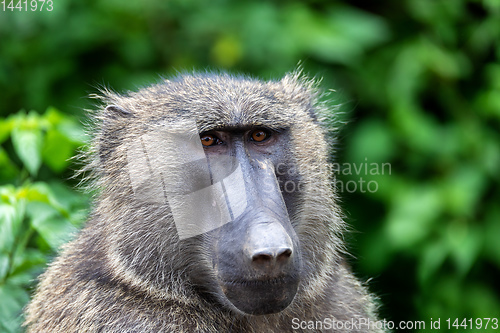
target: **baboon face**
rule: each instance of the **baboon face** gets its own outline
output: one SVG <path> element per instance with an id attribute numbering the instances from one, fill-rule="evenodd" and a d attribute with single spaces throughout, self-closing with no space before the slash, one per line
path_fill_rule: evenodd
<path id="1" fill-rule="evenodd" d="M 213 161 L 230 158 L 232 167 L 238 171 L 231 173 L 241 178 L 228 182 L 222 179 L 230 209 L 237 208 L 232 210 L 232 222 L 225 224 L 211 233 L 208 238 L 212 244 L 213 256 L 213 264 L 218 284 L 229 302 L 242 312 L 255 315 L 279 312 L 288 306 L 294 298 L 298 286 L 301 267 L 300 247 L 297 236 L 291 224 L 276 172 L 276 167 L 285 163 L 284 155 L 289 137 L 285 130 L 281 133 L 262 127 L 223 129 L 202 133 L 200 137 L 208 160 Z M 210 163 L 217 171 L 224 170 L 215 163 Z M 230 201 L 236 198 L 236 204 Z"/>
<path id="2" fill-rule="evenodd" d="M 312 112 L 311 93 L 294 78 L 269 83 L 226 76 L 188 77 L 154 86 L 127 97 L 108 99 L 119 106 L 108 106 L 106 112 L 115 116 L 106 118 L 115 123 L 108 136 L 116 140 L 116 147 L 101 145 L 99 152 L 105 169 L 111 171 L 106 176 L 110 193 L 129 203 L 129 194 L 116 186 L 117 178 L 126 179 L 133 191 L 133 218 L 120 214 L 124 221 L 118 231 L 116 250 L 127 269 L 162 288 L 174 274 L 185 275 L 196 288 L 236 312 L 255 315 L 275 313 L 283 310 L 293 301 L 304 273 L 305 261 L 310 271 L 313 264 L 311 258 L 321 258 L 322 254 L 303 250 L 316 244 L 316 238 L 303 243 L 303 235 L 329 234 L 328 226 L 314 221 L 301 222 L 302 206 L 306 201 L 302 184 L 309 188 L 311 200 L 319 200 L 314 191 L 325 178 L 314 168 L 306 174 L 301 171 L 309 161 L 322 162 L 324 146 Z M 122 166 L 117 168 L 113 159 L 119 159 Z"/>
<path id="3" fill-rule="evenodd" d="M 289 218 L 287 206 L 293 203 L 295 193 L 283 191 L 279 184 L 288 181 L 278 174 L 288 163 L 286 156 L 290 139 L 286 128 L 279 132 L 266 127 L 235 126 L 196 133 L 197 129 L 194 122 L 183 121 L 173 126 L 165 126 L 141 137 L 139 141 L 131 144 L 127 153 L 129 172 L 137 199 L 169 206 L 183 252 L 191 248 L 206 248 L 205 261 L 210 262 L 212 280 L 209 284 L 205 273 L 193 274 L 190 280 L 199 285 L 210 285 L 210 289 L 218 290 L 223 302 L 247 314 L 267 314 L 281 311 L 291 303 L 297 291 L 301 267 L 300 247 L 297 236 Z"/>

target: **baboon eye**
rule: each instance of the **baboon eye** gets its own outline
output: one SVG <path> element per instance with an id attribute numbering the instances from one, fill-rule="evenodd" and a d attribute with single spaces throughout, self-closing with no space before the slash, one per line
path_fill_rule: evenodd
<path id="1" fill-rule="evenodd" d="M 270 135 L 267 131 L 259 129 L 260 130 L 256 130 L 251 133 L 251 140 L 257 142 L 261 142 L 267 139 Z"/>
<path id="2" fill-rule="evenodd" d="M 220 139 L 213 135 L 201 135 L 200 138 L 203 146 L 207 146 L 205 147 L 216 145 L 221 143 Z"/>

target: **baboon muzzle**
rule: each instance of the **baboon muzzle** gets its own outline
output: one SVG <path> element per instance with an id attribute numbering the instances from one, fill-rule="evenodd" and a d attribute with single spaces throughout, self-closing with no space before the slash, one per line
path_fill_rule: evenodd
<path id="1" fill-rule="evenodd" d="M 239 310 L 247 314 L 258 315 L 280 312 L 291 303 L 297 291 L 301 264 L 297 237 L 289 219 L 276 176 L 272 165 L 264 161 L 251 161 L 239 160 L 245 184 L 247 203 L 244 213 L 232 223 L 223 226 L 217 238 L 216 255 L 215 265 L 220 285 L 225 295 L 231 304 Z"/>

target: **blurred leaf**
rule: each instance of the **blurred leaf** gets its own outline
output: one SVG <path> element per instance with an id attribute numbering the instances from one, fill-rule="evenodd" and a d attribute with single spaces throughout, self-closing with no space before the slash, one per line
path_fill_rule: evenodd
<path id="1" fill-rule="evenodd" d="M 496 318 L 500 317 L 500 299 L 498 293 L 493 293 L 489 287 L 478 282 L 464 288 L 465 294 L 463 298 L 466 309 L 466 313 L 470 315 L 473 318 Z M 497 332 L 499 329 L 493 329 L 492 325 L 490 325 L 488 330 L 481 330 L 481 332 Z"/>
<path id="2" fill-rule="evenodd" d="M 241 58 L 241 46 L 239 40 L 233 36 L 227 35 L 229 36 L 223 36 L 217 40 L 211 51 L 211 54 L 215 62 L 220 65 L 227 68 L 233 67 Z"/>
<path id="3" fill-rule="evenodd" d="M 347 144 L 348 149 L 346 153 L 347 155 L 347 159 L 353 163 L 366 160 L 369 164 L 374 163 L 380 164 L 381 163 L 389 162 L 394 155 L 395 151 L 395 146 L 394 139 L 391 135 L 390 131 L 387 130 L 387 125 L 380 120 L 374 119 L 367 119 L 358 126 Z"/>
<path id="4" fill-rule="evenodd" d="M 477 108 L 478 110 L 486 115 L 494 117 L 500 120 L 500 90 L 488 90 L 483 92 L 478 96 L 477 103 L 478 107 Z"/>
<path id="5" fill-rule="evenodd" d="M 45 112 L 43 116 L 44 119 L 54 126 L 58 125 L 59 124 L 64 121 L 67 117 L 67 116 L 62 113 L 57 109 L 53 107 L 48 107 Z"/>
<path id="6" fill-rule="evenodd" d="M 377 230 L 363 243 L 359 245 L 362 246 L 361 252 L 363 257 L 359 259 L 359 264 L 363 266 L 364 270 L 372 275 L 382 271 L 387 268 L 394 256 L 394 249 L 390 245 L 390 240 L 386 233 L 382 232 L 381 230 Z"/>
<path id="7" fill-rule="evenodd" d="M 37 201 L 49 203 L 50 201 L 50 188 L 45 183 L 41 182 L 37 182 L 24 187 L 20 191 L 19 196 L 28 200 L 29 201 Z"/>
<path id="8" fill-rule="evenodd" d="M 451 222 L 446 232 L 451 251 L 452 258 L 453 258 L 459 274 L 464 275 L 469 271 L 477 258 L 482 247 L 483 242 L 483 238 L 478 228 L 461 220 Z"/>
<path id="9" fill-rule="evenodd" d="M 420 259 L 418 270 L 419 278 L 420 282 L 424 283 L 428 282 L 432 275 L 436 273 L 445 260 L 449 253 L 449 248 L 447 243 L 441 240 L 439 240 L 432 243 L 424 245 Z"/>
<path id="10" fill-rule="evenodd" d="M 0 119 L 0 144 L 4 142 L 9 136 L 12 128 L 12 123 L 10 120 L 6 119 Z"/>
<path id="11" fill-rule="evenodd" d="M 43 253 L 37 249 L 26 248 L 19 252 L 19 255 L 15 257 L 12 266 L 13 267 L 9 276 L 9 281 L 14 284 L 19 285 L 28 286 L 32 283 L 34 275 L 33 273 L 40 273 L 42 266 L 47 262 L 47 258 L 45 253 Z"/>
<path id="12" fill-rule="evenodd" d="M 86 209 L 88 208 L 89 202 L 88 198 L 81 193 L 76 191 L 72 190 L 62 183 L 58 182 L 50 182 L 49 184 L 51 192 L 50 200 L 51 200 L 53 206 L 61 206 L 64 210 L 62 213 L 62 215 L 70 220 L 72 224 L 79 226 L 83 223 L 87 216 L 87 212 Z"/>
<path id="13" fill-rule="evenodd" d="M 387 218 L 386 231 L 389 237 L 391 244 L 397 249 L 402 249 L 411 247 L 425 238 L 431 230 L 430 226 L 436 223 L 436 218 L 440 213 L 441 199 L 437 190 L 434 187 L 414 184 L 403 191 L 394 194 L 392 206 Z"/>
<path id="14" fill-rule="evenodd" d="M 486 254 L 489 259 L 496 264 L 496 266 L 500 268 L 500 241 L 497 239 L 500 234 L 500 208 L 496 205 L 491 207 L 484 213 L 486 214 L 485 218 L 486 222 L 485 231 L 485 242 L 484 242 Z"/>
<path id="15" fill-rule="evenodd" d="M 0 205 L 0 251 L 3 253 L 8 253 L 13 250 L 14 242 L 21 226 L 24 215 L 24 204 L 16 199 L 16 192 L 11 186 L 0 187 L 0 194 L 1 198 Z"/>
<path id="16" fill-rule="evenodd" d="M 447 178 L 443 180 L 441 189 L 444 202 L 451 213 L 460 216 L 471 216 L 476 208 L 484 190 L 486 184 L 486 180 L 480 169 L 474 167 L 465 163 L 461 165 L 455 170 L 453 170 Z"/>
<path id="17" fill-rule="evenodd" d="M 78 123 L 71 117 L 62 113 L 54 107 L 48 107 L 43 117 L 45 119 L 46 119 L 59 134 L 65 137 L 65 140 L 69 141 L 75 145 L 81 145 L 85 142 L 86 136 L 82 125 Z"/>
<path id="18" fill-rule="evenodd" d="M 26 129 L 14 128 L 12 132 L 12 142 L 14 147 L 17 154 L 28 170 L 32 176 L 36 176 L 41 165 L 42 160 L 41 157 L 41 153 L 43 142 L 42 132 L 38 128 Z"/>
<path id="19" fill-rule="evenodd" d="M 15 165 L 10 159 L 6 151 L 1 147 L 0 148 L 0 182 L 4 180 L 9 180 L 13 179 L 17 175 L 19 171 Z"/>
<path id="20" fill-rule="evenodd" d="M 24 305 L 28 302 L 29 296 L 27 292 L 18 286 L 10 284 L 0 284 L 0 305 L 0 332 L 18 332 L 22 320 L 20 316 Z"/>
<path id="21" fill-rule="evenodd" d="M 86 142 L 87 136 L 84 131 L 83 126 L 70 119 L 66 119 L 57 126 L 58 131 L 65 136 L 70 140 L 76 145 L 81 145 Z"/>
<path id="22" fill-rule="evenodd" d="M 425 112 L 412 105 L 406 104 L 406 99 L 398 108 L 391 111 L 392 121 L 403 137 L 405 144 L 416 150 L 418 153 L 423 152 L 426 154 L 435 154 L 441 147 L 436 143 L 441 143 L 443 140 L 443 134 L 441 129 L 431 114 Z"/>
<path id="23" fill-rule="evenodd" d="M 10 260 L 8 254 L 9 253 L 6 253 L 0 252 L 0 285 L 4 280 L 7 275 L 8 275 L 10 267 Z"/>
<path id="24" fill-rule="evenodd" d="M 436 72 L 436 74 L 446 79 L 453 79 L 462 77 L 467 75 L 471 66 L 467 58 L 460 52 L 456 50 L 454 54 L 427 39 L 422 39 L 420 43 L 420 55 L 424 64 L 427 65 L 429 70 Z"/>
<path id="25" fill-rule="evenodd" d="M 27 207 L 27 213 L 30 217 L 32 226 L 47 242 L 56 251 L 64 242 L 68 241 L 77 230 L 68 220 L 62 217 L 58 211 L 46 203 L 38 202 L 30 202 Z"/>
<path id="26" fill-rule="evenodd" d="M 17 216 L 17 212 L 14 206 L 9 205 L 2 203 L 0 206 L 0 246 L 2 251 L 10 252 L 11 248 L 12 249 L 19 225 L 19 216 Z"/>
<path id="27" fill-rule="evenodd" d="M 393 108 L 391 111 L 396 112 L 396 116 L 401 116 L 400 120 L 404 120 L 402 113 L 407 109 L 411 111 L 416 108 L 416 97 L 422 83 L 423 75 L 425 69 L 424 65 L 419 58 L 419 49 L 418 42 L 407 42 L 399 46 L 398 50 L 396 51 L 394 63 L 389 68 L 388 72 L 389 76 L 388 81 L 384 87 L 389 100 L 389 106 Z M 396 121 L 395 124 L 400 123 Z"/>
<path id="28" fill-rule="evenodd" d="M 432 318 L 436 320 L 439 318 L 460 317 L 462 311 L 463 299 L 462 293 L 463 289 L 459 282 L 459 280 L 446 274 L 440 275 L 429 284 L 429 287 L 421 291 L 423 292 L 416 295 L 418 300 L 419 312 L 422 316 L 421 318 Z"/>
<path id="29" fill-rule="evenodd" d="M 68 211 L 72 210 L 76 206 L 84 204 L 84 202 L 81 202 L 82 197 L 55 181 L 50 183 L 41 182 L 37 182 L 31 185 L 26 192 L 26 197 L 31 201 L 37 201 L 48 204 L 65 217 L 69 215 Z"/>
<path id="30" fill-rule="evenodd" d="M 496 63 L 491 63 L 486 65 L 484 69 L 484 74 L 489 82 L 489 89 L 486 89 L 479 91 L 476 101 L 476 109 L 480 112 L 487 116 L 490 116 L 500 121 L 500 64 Z"/>
<path id="31" fill-rule="evenodd" d="M 73 154 L 74 149 L 74 145 L 68 140 L 68 138 L 55 129 L 50 129 L 47 133 L 44 144 L 42 155 L 44 163 L 48 165 L 52 170 L 59 173 L 63 171 L 67 167 L 69 163 L 69 159 Z"/>
<path id="32" fill-rule="evenodd" d="M 306 52 L 310 53 L 322 60 L 347 64 L 352 64 L 359 61 L 366 49 L 380 43 L 388 38 L 389 32 L 383 19 L 355 9 L 347 7 L 338 7 L 333 10 L 329 11 L 327 16 L 310 11 L 301 6 L 297 6 L 290 7 L 290 11 L 287 14 L 289 22 L 287 32 L 296 37 L 297 42 L 301 43 Z"/>

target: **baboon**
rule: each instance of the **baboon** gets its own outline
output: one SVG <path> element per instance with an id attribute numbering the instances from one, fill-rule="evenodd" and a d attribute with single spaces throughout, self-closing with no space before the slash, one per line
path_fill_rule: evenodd
<path id="1" fill-rule="evenodd" d="M 97 192 L 91 215 L 86 225 L 73 241 L 63 247 L 60 255 L 42 276 L 33 300 L 27 307 L 25 324 L 30 332 L 252 332 L 328 331 L 380 332 L 384 330 L 376 319 L 376 301 L 350 271 L 342 238 L 345 228 L 333 185 L 333 177 L 328 166 L 332 137 L 324 125 L 327 106 L 319 101 L 320 93 L 317 82 L 296 71 L 278 80 L 265 82 L 252 78 L 224 73 L 205 73 L 183 74 L 139 90 L 122 95 L 104 89 L 101 97 L 102 107 L 91 117 L 95 132 L 85 170 L 90 172 Z"/>

